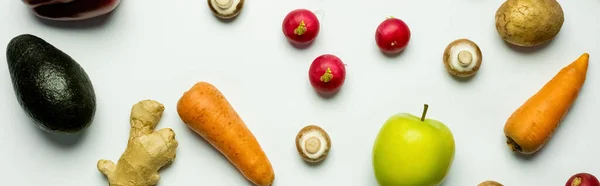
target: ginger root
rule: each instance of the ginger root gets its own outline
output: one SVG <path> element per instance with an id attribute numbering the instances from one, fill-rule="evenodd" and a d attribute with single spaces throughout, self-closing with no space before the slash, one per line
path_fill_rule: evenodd
<path id="1" fill-rule="evenodd" d="M 130 123 L 131 127 L 130 131 L 130 135 L 126 149 L 116 164 L 109 160 L 102 159 L 98 161 L 97 166 L 98 170 L 108 178 L 109 186 L 151 186 L 156 185 L 160 178 L 157 171 L 162 167 L 172 162 L 176 156 L 176 150 L 178 143 L 175 138 L 175 134 L 173 130 L 169 128 L 164 128 L 157 131 L 153 130 L 161 118 L 164 108 L 162 104 L 156 101 L 150 100 L 143 100 L 134 105 L 131 110 Z"/>

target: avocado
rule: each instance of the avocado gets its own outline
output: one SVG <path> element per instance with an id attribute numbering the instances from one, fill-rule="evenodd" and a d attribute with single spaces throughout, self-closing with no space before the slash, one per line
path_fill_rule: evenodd
<path id="1" fill-rule="evenodd" d="M 81 66 L 73 59 L 68 55 L 39 37 L 29 34 L 23 34 L 13 38 L 8 44 L 6 54 L 9 71 L 13 88 L 18 101 L 21 107 L 34 122 L 39 127 L 43 130 L 51 133 L 62 134 L 73 134 L 78 133 L 86 129 L 93 121 L 96 108 L 96 100 L 94 88 L 87 74 Z"/>

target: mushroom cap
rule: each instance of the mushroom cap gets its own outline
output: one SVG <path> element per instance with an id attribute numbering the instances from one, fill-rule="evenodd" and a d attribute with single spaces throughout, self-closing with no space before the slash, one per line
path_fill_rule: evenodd
<path id="1" fill-rule="evenodd" d="M 212 13 L 217 17 L 223 19 L 231 19 L 235 17 L 240 13 L 243 8 L 245 0 L 230 0 L 234 2 L 233 3 L 230 7 L 226 9 L 222 9 L 217 5 L 216 0 L 207 0 L 208 5 Z"/>
<path id="2" fill-rule="evenodd" d="M 463 39 L 458 39 L 450 43 L 445 49 L 443 56 L 443 63 L 447 71 L 452 75 L 459 77 L 469 77 L 474 75 L 479 69 L 482 63 L 482 57 L 483 59 L 482 53 L 480 49 L 477 44 L 470 40 L 462 38 Z M 470 56 L 472 60 L 468 66 L 457 68 L 456 65 L 458 65 L 458 56 L 461 51 L 467 51 L 471 54 Z"/>
<path id="3" fill-rule="evenodd" d="M 298 133 L 296 137 L 296 147 L 297 151 L 303 160 L 310 163 L 318 163 L 322 161 L 326 158 L 331 147 L 331 141 L 329 136 L 324 129 L 318 126 L 314 125 L 308 125 L 301 129 Z M 320 146 L 317 152 L 311 155 L 304 147 L 305 143 L 310 137 L 317 137 L 320 141 Z"/>
<path id="4" fill-rule="evenodd" d="M 476 186 L 503 186 L 503 185 L 495 181 L 488 180 L 488 181 L 481 182 L 481 183 Z"/>

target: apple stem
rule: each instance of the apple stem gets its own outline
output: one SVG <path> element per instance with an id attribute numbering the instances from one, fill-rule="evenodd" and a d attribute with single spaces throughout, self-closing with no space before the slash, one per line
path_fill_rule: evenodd
<path id="1" fill-rule="evenodd" d="M 424 104 L 424 109 L 422 114 L 421 121 L 424 121 L 427 113 L 428 108 L 428 104 Z"/>

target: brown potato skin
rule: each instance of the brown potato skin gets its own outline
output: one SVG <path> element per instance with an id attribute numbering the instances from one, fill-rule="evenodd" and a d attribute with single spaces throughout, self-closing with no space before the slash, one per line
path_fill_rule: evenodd
<path id="1" fill-rule="evenodd" d="M 497 9 L 495 16 L 496 23 L 495 25 L 498 33 L 502 38 L 502 39 L 511 44 L 523 47 L 531 47 L 540 45 L 550 41 L 558 34 L 564 22 L 564 13 L 559 3 L 555 0 L 507 0 Z"/>
<path id="2" fill-rule="evenodd" d="M 504 186 L 500 183 L 495 181 L 488 180 L 488 181 L 481 182 L 481 183 L 476 186 Z"/>

